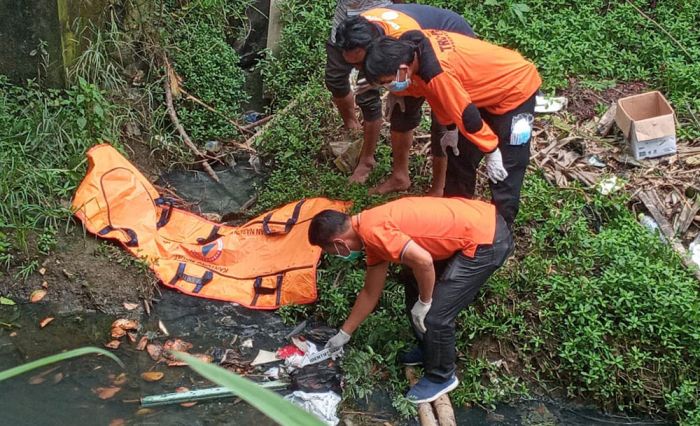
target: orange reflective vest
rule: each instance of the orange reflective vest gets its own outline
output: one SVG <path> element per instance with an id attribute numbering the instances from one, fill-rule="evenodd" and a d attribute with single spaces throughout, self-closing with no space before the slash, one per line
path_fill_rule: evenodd
<path id="1" fill-rule="evenodd" d="M 88 153 L 89 168 L 86 176 L 76 192 L 72 205 L 76 215 L 90 232 L 104 238 L 117 240 L 133 255 L 145 261 L 165 285 L 194 296 L 238 303 L 253 309 L 274 309 L 284 305 L 312 303 L 317 299 L 316 280 L 316 269 L 321 253 L 320 248 L 310 245 L 307 237 L 310 220 L 317 213 L 325 209 L 347 210 L 349 203 L 318 198 L 301 200 L 264 214 L 239 227 L 218 224 L 173 206 L 172 200 L 161 196 L 145 177 L 109 144 L 94 146 Z"/>

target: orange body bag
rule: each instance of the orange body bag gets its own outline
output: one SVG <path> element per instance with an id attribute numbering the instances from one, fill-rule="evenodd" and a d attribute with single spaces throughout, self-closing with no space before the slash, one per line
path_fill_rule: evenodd
<path id="1" fill-rule="evenodd" d="M 146 262 L 165 285 L 194 296 L 238 303 L 253 309 L 274 309 L 284 305 L 313 303 L 317 298 L 316 281 L 316 269 L 321 253 L 320 248 L 310 245 L 307 235 L 310 221 L 315 214 L 325 209 L 347 210 L 349 203 L 319 198 L 301 200 L 264 214 L 239 227 L 227 226 L 211 222 L 192 213 L 173 207 L 172 201 L 159 195 L 156 190 L 140 172 L 110 145 L 103 144 L 94 147 L 88 152 L 89 168 L 86 176 L 77 190 L 72 205 L 76 215 L 89 231 L 101 237 L 118 240 L 130 253 Z"/>

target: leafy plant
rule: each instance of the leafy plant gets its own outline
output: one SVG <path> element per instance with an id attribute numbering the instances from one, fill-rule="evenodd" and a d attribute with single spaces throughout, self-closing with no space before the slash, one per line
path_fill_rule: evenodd
<path id="1" fill-rule="evenodd" d="M 116 362 L 120 367 L 125 368 L 121 360 L 113 354 L 103 349 L 92 347 L 83 347 L 58 354 L 49 356 L 5 370 L 0 372 L 0 382 L 36 369 L 55 363 L 69 359 L 93 353 L 106 356 Z"/>
<path id="2" fill-rule="evenodd" d="M 3 166 L 0 176 L 0 226 L 4 232 L 0 236 L 0 262 L 8 265 L 14 257 L 10 249 L 27 251 L 29 234 L 39 232 L 39 249 L 45 253 L 55 245 L 55 232 L 59 223 L 66 220 L 71 214 L 65 203 L 72 195 L 77 183 L 83 176 L 86 164 L 84 154 L 89 147 L 101 141 L 117 141 L 122 119 L 122 110 L 107 100 L 99 89 L 79 77 L 78 84 L 65 91 L 50 90 L 43 91 L 31 82 L 26 88 L 11 85 L 4 76 L 0 76 L 0 125 L 6 136 L 0 138 L 0 162 Z"/>

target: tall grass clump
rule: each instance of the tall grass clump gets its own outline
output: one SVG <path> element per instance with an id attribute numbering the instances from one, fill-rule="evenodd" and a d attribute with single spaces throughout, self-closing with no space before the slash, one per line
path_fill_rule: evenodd
<path id="1" fill-rule="evenodd" d="M 0 76 L 0 162 L 3 166 L 0 172 L 0 262 L 6 266 L 11 264 L 18 253 L 30 254 L 30 238 L 40 253 L 46 253 L 52 249 L 56 241 L 55 236 L 60 224 L 70 216 L 69 201 L 77 184 L 82 178 L 86 169 L 85 151 L 91 146 L 101 141 L 114 142 L 118 140 L 121 118 L 117 107 L 105 99 L 101 91 L 81 78 L 76 85 L 66 91 L 52 90 L 43 90 L 30 82 L 25 88 L 10 84 L 4 76 Z"/>

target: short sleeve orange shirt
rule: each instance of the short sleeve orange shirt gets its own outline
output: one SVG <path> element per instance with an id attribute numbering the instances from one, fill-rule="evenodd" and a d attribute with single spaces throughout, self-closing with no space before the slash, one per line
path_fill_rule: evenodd
<path id="1" fill-rule="evenodd" d="M 405 197 L 362 212 L 352 218 L 352 226 L 359 235 L 364 244 L 367 264 L 371 266 L 387 261 L 399 263 L 408 243 L 412 241 L 430 253 L 434 260 L 446 259 L 461 251 L 466 256 L 473 257 L 478 246 L 484 244 L 492 244 L 495 231 L 496 210 L 493 205 L 482 201 L 459 198 L 415 197 Z"/>

